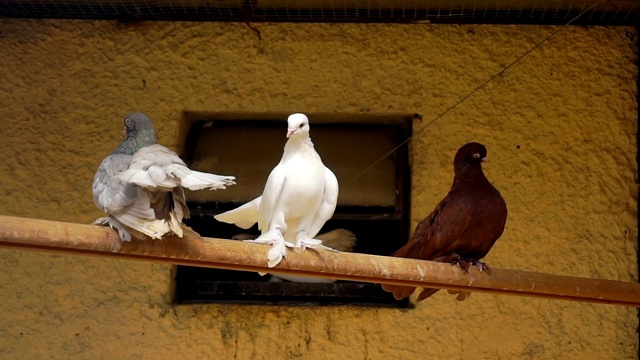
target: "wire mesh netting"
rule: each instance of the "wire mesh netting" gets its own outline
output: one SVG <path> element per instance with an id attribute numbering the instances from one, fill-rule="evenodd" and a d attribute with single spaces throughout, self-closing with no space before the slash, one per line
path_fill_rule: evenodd
<path id="1" fill-rule="evenodd" d="M 0 17 L 95 19 L 145 20 L 239 21 L 373 22 L 439 22 L 462 23 L 530 23 L 555 24 L 565 23 L 582 13 L 575 23 L 580 24 L 624 25 L 636 24 L 640 17 L 640 1 L 630 0 L 604 0 L 600 1 L 570 0 L 528 0 L 521 1 L 499 0 L 308 0 L 0 0 Z"/>

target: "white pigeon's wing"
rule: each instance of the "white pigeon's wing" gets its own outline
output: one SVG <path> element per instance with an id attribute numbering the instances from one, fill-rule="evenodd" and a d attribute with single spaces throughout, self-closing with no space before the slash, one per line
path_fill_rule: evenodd
<path id="1" fill-rule="evenodd" d="M 216 220 L 227 223 L 234 224 L 240 228 L 247 229 L 253 226 L 258 220 L 258 214 L 262 196 L 261 196 L 235 209 L 213 216 Z"/>
<path id="2" fill-rule="evenodd" d="M 261 198 L 258 214 L 258 228 L 265 231 L 269 230 L 269 226 L 273 215 L 276 210 L 286 182 L 286 175 L 283 167 L 280 163 L 273 169 L 268 178 Z"/>
<path id="3" fill-rule="evenodd" d="M 312 223 L 308 230 L 307 235 L 312 238 L 316 236 L 321 229 L 325 222 L 331 218 L 336 208 L 339 190 L 339 187 L 337 179 L 333 172 L 329 169 L 325 167 L 325 182 L 323 198 L 321 205 L 316 213 Z"/>
<path id="4" fill-rule="evenodd" d="M 194 171 L 189 169 L 176 153 L 161 145 L 156 144 L 144 147 L 136 152 L 131 159 L 129 168 L 118 176 L 121 180 L 151 189 L 160 188 L 167 191 L 176 187 L 181 186 L 193 190 L 199 190 L 207 188 L 212 189 L 224 189 L 226 186 L 235 184 L 233 176 L 222 176 Z"/>

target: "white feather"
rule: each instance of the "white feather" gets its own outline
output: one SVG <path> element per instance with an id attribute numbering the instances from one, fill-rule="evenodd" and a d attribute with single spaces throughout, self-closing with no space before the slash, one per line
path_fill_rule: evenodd
<path id="1" fill-rule="evenodd" d="M 286 254 L 286 247 L 294 245 L 301 248 L 330 249 L 313 239 L 325 223 L 333 214 L 337 203 L 338 191 L 338 183 L 334 174 L 324 166 L 309 137 L 309 125 L 307 117 L 303 114 L 294 114 L 288 117 L 288 140 L 285 146 L 283 155 L 278 165 L 271 172 L 265 185 L 262 196 L 238 208 L 216 216 L 218 220 L 236 224 L 243 228 L 247 228 L 257 221 L 261 234 L 254 242 L 271 244 L 273 248 L 268 252 L 267 260 L 270 267 L 276 265 Z"/>
<path id="2" fill-rule="evenodd" d="M 258 220 L 258 211 L 260 203 L 262 197 L 259 197 L 237 208 L 218 215 L 214 216 L 215 219 L 222 222 L 233 224 L 243 229 L 248 229 L 254 225 Z"/>

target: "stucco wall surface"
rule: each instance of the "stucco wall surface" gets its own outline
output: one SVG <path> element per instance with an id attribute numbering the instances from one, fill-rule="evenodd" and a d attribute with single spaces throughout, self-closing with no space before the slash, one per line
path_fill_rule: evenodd
<path id="1" fill-rule="evenodd" d="M 0 149 L 0 214 L 86 223 L 101 215 L 91 201 L 91 179 L 101 159 L 121 141 L 122 115 L 133 110 L 145 111 L 154 120 L 162 144 L 176 148 L 183 109 L 221 111 L 288 111 L 358 113 L 422 113 L 424 120 L 414 122 L 415 131 L 558 28 L 523 26 L 260 24 L 262 42 L 243 23 L 121 23 L 104 21 L 46 21 L 1 19 L 0 24 Z M 479 294 L 460 304 L 442 292 L 411 310 L 342 307 L 180 306 L 171 305 L 171 267 L 148 263 L 0 250 L 0 359 L 294 359 L 460 359 L 633 359 L 638 355 L 637 311 L 631 308 Z M 483 142 L 490 151 L 485 173 L 506 198 L 510 213 L 506 231 L 486 260 L 495 267 L 637 282 L 636 91 L 636 31 L 632 28 L 568 27 L 431 126 L 419 132 L 411 143 L 413 171 L 412 224 L 426 216 L 446 193 L 452 178 L 452 159 L 457 147 L 470 140 Z"/>

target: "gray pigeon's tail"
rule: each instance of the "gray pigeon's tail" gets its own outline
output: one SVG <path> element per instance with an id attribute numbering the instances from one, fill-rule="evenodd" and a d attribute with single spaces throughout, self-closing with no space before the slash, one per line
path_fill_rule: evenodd
<path id="1" fill-rule="evenodd" d="M 224 189 L 228 186 L 235 185 L 235 177 L 231 176 L 224 176 L 200 172 L 192 170 L 189 173 L 181 177 L 181 186 L 188 189 L 193 190 L 210 189 L 208 190 Z"/>
<path id="2" fill-rule="evenodd" d="M 107 225 L 118 232 L 119 236 L 122 241 L 131 241 L 132 236 L 142 239 L 149 237 L 153 239 L 159 239 L 171 230 L 169 224 L 163 220 L 151 220 L 136 218 L 126 214 L 124 216 L 120 216 L 120 219 L 113 216 L 99 218 L 92 223 L 95 225 Z"/>

